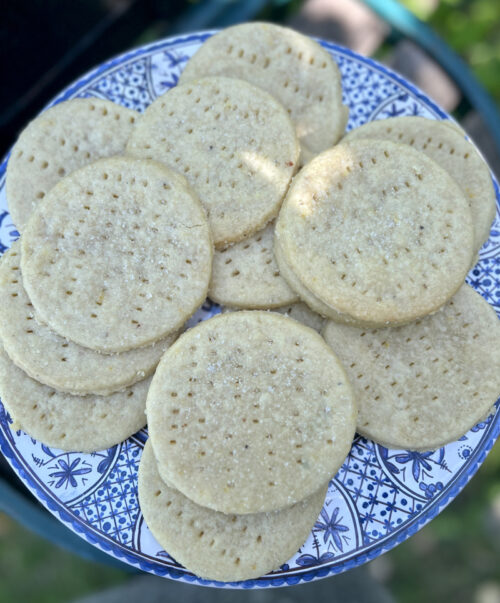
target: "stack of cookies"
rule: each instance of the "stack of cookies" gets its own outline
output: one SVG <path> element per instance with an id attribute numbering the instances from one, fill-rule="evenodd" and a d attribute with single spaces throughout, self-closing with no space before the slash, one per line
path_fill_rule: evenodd
<path id="1" fill-rule="evenodd" d="M 147 411 L 151 449 L 146 449 L 139 471 L 139 501 L 147 524 L 169 553 L 198 575 L 224 581 L 255 578 L 281 565 L 303 544 L 321 510 L 329 481 L 341 466 L 350 448 L 354 434 L 357 409 L 344 369 L 322 337 L 311 329 L 278 313 L 242 311 L 224 314 L 203 322 L 180 337 L 162 358 L 148 394 Z M 274 538 L 275 533 L 287 534 L 283 540 Z"/>
<path id="2" fill-rule="evenodd" d="M 460 437 L 477 422 L 488 415 L 500 392 L 498 343 L 499 325 L 493 309 L 463 281 L 489 233 L 495 210 L 495 195 L 487 166 L 457 126 L 416 117 L 402 117 L 367 124 L 349 133 L 338 145 L 311 160 L 294 179 L 280 212 L 275 231 L 274 252 L 281 274 L 309 307 L 329 320 L 322 333 L 345 366 L 359 406 L 357 432 L 385 446 L 417 450 L 435 449 Z"/>
<path id="3" fill-rule="evenodd" d="M 0 378 L 2 400 L 14 419 L 14 424 L 47 444 L 70 450 L 95 451 L 115 444 L 130 436 L 145 424 L 144 407 L 151 376 L 159 360 L 187 319 L 205 299 L 211 270 L 212 252 L 211 236 L 203 209 L 183 178 L 159 164 L 123 157 L 103 158 L 77 170 L 57 183 L 31 213 L 22 230 L 22 236 L 4 256 L 0 268 L 0 294 L 5 304 L 0 320 L 0 336 L 2 343 Z"/>
<path id="4" fill-rule="evenodd" d="M 153 102 L 141 116 L 105 101 L 81 98 L 52 107 L 27 127 L 13 149 L 8 166 L 7 193 L 12 216 L 22 235 L 0 263 L 0 291 L 4 310 L 0 318 L 0 394 L 16 425 L 47 444 L 68 450 L 92 451 L 120 442 L 145 424 L 146 408 L 150 438 L 143 452 L 139 474 L 139 504 L 152 533 L 171 555 L 199 576 L 227 582 L 257 577 L 285 562 L 305 540 L 320 511 L 328 484 L 347 456 L 355 430 L 384 445 L 418 450 L 438 447 L 461 436 L 489 412 L 500 391 L 499 325 L 494 311 L 463 281 L 488 235 L 496 204 L 488 168 L 457 126 L 418 118 L 400 118 L 371 123 L 349 133 L 338 145 L 347 121 L 337 65 L 318 44 L 288 29 L 257 23 L 232 27 L 209 39 L 188 63 L 177 86 Z M 178 335 L 207 295 L 223 306 L 223 313 Z M 273 539 L 276 527 L 286 540 Z"/>

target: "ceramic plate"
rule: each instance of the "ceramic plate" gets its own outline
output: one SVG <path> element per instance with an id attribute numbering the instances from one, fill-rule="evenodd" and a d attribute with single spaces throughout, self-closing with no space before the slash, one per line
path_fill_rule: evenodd
<path id="1" fill-rule="evenodd" d="M 356 567 L 390 549 L 413 534 L 440 512 L 461 490 L 476 471 L 493 445 L 500 431 L 500 415 L 498 411 L 477 425 L 458 441 L 432 452 L 412 452 L 388 449 L 360 437 L 355 438 L 350 454 L 330 485 L 325 505 L 307 541 L 297 554 L 278 570 L 259 579 L 224 585 L 199 579 L 176 563 L 153 538 L 142 518 L 137 499 L 137 470 L 147 432 L 143 431 L 118 446 L 94 454 L 66 453 L 43 445 L 22 432 L 9 429 L 10 418 L 0 403 L 0 448 L 17 474 L 43 505 L 71 529 L 94 545 L 123 561 L 148 572 L 186 582 L 242 588 L 267 587 L 295 584 L 331 575 Z M 75 97 L 97 96 L 142 112 L 159 95 L 175 85 L 187 60 L 212 33 L 198 33 L 165 40 L 137 49 L 113 59 L 84 76 L 61 93 L 52 103 Z M 373 61 L 330 43 L 321 42 L 339 65 L 343 78 L 344 101 L 350 108 L 349 130 L 368 121 L 404 115 L 415 115 L 446 120 L 447 115 L 421 92 L 398 75 Z M 500 313 L 500 218 L 497 214 L 490 238 L 481 251 L 480 261 L 468 275 L 468 281 Z M 0 252 L 5 251 L 18 236 L 8 213 L 4 186 L 7 157 L 0 167 Z M 208 301 L 192 321 L 202 320 L 221 310 Z"/>

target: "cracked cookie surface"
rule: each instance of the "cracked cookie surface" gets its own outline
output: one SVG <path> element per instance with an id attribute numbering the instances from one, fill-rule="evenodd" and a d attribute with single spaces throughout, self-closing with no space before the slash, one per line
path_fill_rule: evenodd
<path id="1" fill-rule="evenodd" d="M 24 286 L 39 317 L 59 334 L 81 345 L 103 352 L 119 352 L 146 345 L 177 331 L 205 300 L 210 277 L 213 251 L 210 233 L 203 209 L 183 177 L 159 163 L 125 157 L 116 157 L 98 161 L 75 172 L 58 183 L 37 207 L 26 228 L 21 241 L 21 269 Z"/>

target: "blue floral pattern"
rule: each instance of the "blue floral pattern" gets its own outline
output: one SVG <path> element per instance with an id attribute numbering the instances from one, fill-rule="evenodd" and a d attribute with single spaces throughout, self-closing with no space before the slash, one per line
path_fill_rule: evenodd
<path id="1" fill-rule="evenodd" d="M 335 547 L 342 552 L 344 548 L 344 540 L 347 544 L 349 537 L 342 532 L 349 532 L 349 528 L 341 523 L 342 518 L 339 514 L 340 507 L 335 507 L 330 517 L 326 509 L 322 509 L 319 520 L 314 524 L 314 529 L 323 531 L 323 541 L 326 545 L 329 539 L 333 540 Z"/>
<path id="2" fill-rule="evenodd" d="M 53 486 L 57 489 L 63 486 L 66 487 L 70 486 L 76 489 L 78 485 L 76 477 L 92 472 L 92 468 L 89 466 L 82 466 L 78 468 L 78 466 L 81 462 L 81 457 L 77 457 L 68 466 L 68 462 L 63 459 L 58 460 L 59 469 L 49 474 L 50 478 L 56 478 L 51 482 L 49 482 L 49 486 Z M 85 486 L 85 483 L 82 479 L 82 485 Z M 85 461 L 81 464 L 84 465 Z"/>
<path id="3" fill-rule="evenodd" d="M 358 436 L 354 440 L 350 454 L 329 486 L 324 506 L 307 541 L 293 557 L 278 570 L 262 578 L 231 585 L 240 588 L 276 586 L 310 580 L 340 572 L 370 560 L 407 538 L 438 513 L 457 495 L 477 469 L 500 432 L 500 412 L 496 412 L 473 428 L 458 441 L 434 451 L 418 452 L 391 450 Z M 37 442 L 22 432 L 12 430 L 10 418 L 0 402 L 0 448 L 19 476 L 44 505 L 70 527 L 89 541 L 118 558 L 147 571 L 187 582 L 214 585 L 211 581 L 201 580 L 185 570 L 156 542 L 142 518 L 137 499 L 137 471 L 147 432 L 143 430 L 118 446 L 92 454 L 62 452 Z M 186 61 L 210 34 L 204 33 L 155 43 L 112 60 L 85 75 L 54 99 L 53 103 L 77 96 L 99 96 L 142 112 L 152 100 L 176 84 Z M 417 115 L 446 120 L 446 115 L 419 91 L 395 74 L 367 59 L 329 43 L 322 43 L 337 62 L 342 72 L 344 100 L 350 111 L 348 130 L 367 121 L 401 115 Z M 468 276 L 468 281 L 500 314 L 500 215 L 498 211 L 490 238 L 481 251 L 480 260 Z M 0 168 L 0 254 L 19 236 L 8 215 L 5 188 L 6 157 Z M 220 306 L 207 302 L 189 322 L 189 327 L 221 311 Z"/>

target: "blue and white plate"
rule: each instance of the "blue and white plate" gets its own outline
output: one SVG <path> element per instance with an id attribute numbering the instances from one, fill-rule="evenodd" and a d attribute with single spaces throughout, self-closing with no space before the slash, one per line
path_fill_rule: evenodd
<path id="1" fill-rule="evenodd" d="M 324 507 L 305 545 L 280 569 L 259 579 L 224 585 L 239 588 L 269 587 L 300 583 L 342 572 L 375 558 L 412 535 L 441 511 L 460 491 L 477 470 L 500 433 L 500 415 L 498 411 L 477 425 L 458 441 L 433 452 L 412 452 L 388 449 L 360 437 L 355 438 L 350 454 L 330 485 Z M 22 432 L 9 429 L 10 418 L 0 403 L 0 448 L 18 475 L 35 496 L 59 519 L 83 538 L 113 556 L 148 572 L 178 580 L 206 585 L 223 585 L 198 578 L 175 562 L 151 535 L 141 516 L 137 498 L 137 475 L 139 460 L 147 434 L 144 430 L 118 446 L 94 454 L 66 453 L 40 444 Z M 52 103 L 76 97 L 97 96 L 142 112 L 159 95 L 175 85 L 187 60 L 212 33 L 199 33 L 153 43 L 117 57 L 88 73 L 61 93 Z M 339 65 L 343 78 L 344 101 L 350 108 L 349 130 L 371 120 L 403 115 L 416 115 L 445 120 L 447 115 L 421 92 L 398 75 L 373 61 L 330 43 L 321 42 Z M 500 217 L 498 212 L 490 238 L 481 251 L 479 264 L 469 273 L 468 281 L 500 314 Z M 5 251 L 18 236 L 8 213 L 5 189 L 6 158 L 0 168 L 0 252 Z M 193 321 L 209 318 L 221 309 L 208 301 Z"/>

